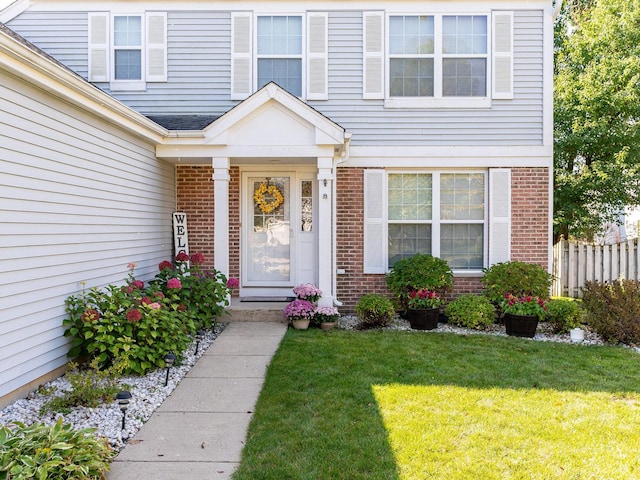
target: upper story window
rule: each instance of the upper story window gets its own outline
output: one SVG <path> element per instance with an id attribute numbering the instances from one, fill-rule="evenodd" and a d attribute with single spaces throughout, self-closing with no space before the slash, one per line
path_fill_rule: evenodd
<path id="1" fill-rule="evenodd" d="M 231 100 L 242 100 L 271 81 L 275 82 L 292 94 L 306 100 L 326 100 L 328 96 L 328 14 L 323 12 L 312 12 L 296 15 L 280 15 L 254 14 L 250 12 L 233 12 L 231 16 L 232 31 L 231 48 Z"/>
<path id="2" fill-rule="evenodd" d="M 165 12 L 147 12 L 143 14 L 111 14 L 107 12 L 91 12 L 88 19 L 89 23 L 88 55 L 89 59 L 88 78 L 90 82 L 109 82 L 111 90 L 145 90 L 147 82 L 167 82 L 167 17 Z"/>
<path id="3" fill-rule="evenodd" d="M 258 16 L 257 21 L 257 89 L 273 81 L 294 95 L 302 97 L 302 16 Z"/>
<path id="4" fill-rule="evenodd" d="M 435 107 L 490 107 L 492 99 L 513 99 L 513 12 L 495 12 L 491 14 L 478 14 L 388 15 L 385 29 L 384 12 L 365 12 L 363 16 L 364 38 L 364 63 L 363 96 L 367 99 L 384 99 L 386 107 L 412 108 Z"/>
<path id="5" fill-rule="evenodd" d="M 114 39 L 114 47 L 113 51 L 114 59 L 114 80 L 142 80 L 142 20 L 141 16 L 115 16 L 113 21 Z"/>

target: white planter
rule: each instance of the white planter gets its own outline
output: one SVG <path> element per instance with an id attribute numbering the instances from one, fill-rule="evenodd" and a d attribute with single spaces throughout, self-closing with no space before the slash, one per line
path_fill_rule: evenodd
<path id="1" fill-rule="evenodd" d="M 582 343 L 584 340 L 584 330 L 580 328 L 575 328 L 570 330 L 570 337 L 572 342 L 575 343 Z"/>

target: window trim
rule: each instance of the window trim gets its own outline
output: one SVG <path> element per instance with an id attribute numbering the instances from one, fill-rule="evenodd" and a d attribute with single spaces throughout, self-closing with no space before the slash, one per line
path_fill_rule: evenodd
<path id="1" fill-rule="evenodd" d="M 384 108 L 490 108 L 492 103 L 491 95 L 493 81 L 492 77 L 493 67 L 492 61 L 493 53 L 493 24 L 491 11 L 476 11 L 472 12 L 458 12 L 408 13 L 394 12 L 385 14 L 384 57 Z M 429 16 L 434 17 L 434 97 L 391 97 L 390 92 L 390 58 L 400 58 L 390 54 L 390 17 Z M 462 55 L 453 57 L 445 56 L 442 52 L 442 20 L 443 16 L 485 16 L 487 24 L 487 53 L 483 56 L 471 53 L 469 58 L 486 58 L 486 81 L 484 97 L 442 97 L 442 58 L 462 58 Z M 417 56 L 407 56 L 404 58 L 421 58 Z"/>
<path id="2" fill-rule="evenodd" d="M 437 169 L 423 169 L 417 170 L 393 169 L 384 171 L 383 202 L 383 246 L 384 250 L 383 255 L 387 271 L 389 271 L 389 254 L 388 250 L 389 234 L 388 228 L 390 223 L 397 224 L 430 224 L 432 229 L 431 234 L 432 239 L 431 256 L 440 257 L 441 249 L 440 237 L 442 224 L 483 224 L 483 268 L 487 267 L 489 263 L 489 240 L 488 236 L 490 219 L 489 182 L 490 172 L 486 169 L 465 169 L 459 170 Z M 396 174 L 432 174 L 432 218 L 428 221 L 390 221 L 388 214 L 389 176 Z M 440 217 L 440 193 L 441 189 L 440 176 L 444 174 L 479 174 L 483 174 L 484 197 L 483 220 L 449 220 L 443 221 Z M 482 269 L 452 269 L 456 276 L 476 276 L 481 273 Z"/>
<path id="3" fill-rule="evenodd" d="M 306 99 L 306 87 L 307 83 L 306 78 L 308 58 L 307 45 L 307 12 L 288 13 L 284 12 L 270 13 L 256 12 L 253 17 L 252 38 L 252 46 L 254 54 L 252 60 L 252 92 L 258 91 L 258 61 L 263 58 L 270 59 L 299 59 L 301 63 L 301 82 L 300 89 L 301 95 L 297 98 Z M 258 19 L 261 17 L 299 17 L 301 22 L 301 53 L 298 55 L 285 54 L 281 55 L 266 55 L 258 53 Z"/>

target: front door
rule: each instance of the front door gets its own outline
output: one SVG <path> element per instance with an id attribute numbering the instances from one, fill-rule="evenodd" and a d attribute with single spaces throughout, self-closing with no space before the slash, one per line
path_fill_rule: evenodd
<path id="1" fill-rule="evenodd" d="M 291 288 L 300 283 L 316 283 L 317 279 L 316 243 L 314 230 L 315 202 L 315 191 L 313 177 L 313 172 L 278 172 L 269 174 L 257 172 L 243 172 L 243 187 L 242 270 L 242 281 L 241 296 L 270 296 L 291 295 Z"/>

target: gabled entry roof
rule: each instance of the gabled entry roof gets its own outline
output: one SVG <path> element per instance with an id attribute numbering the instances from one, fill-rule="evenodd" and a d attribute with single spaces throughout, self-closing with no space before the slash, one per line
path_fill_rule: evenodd
<path id="1" fill-rule="evenodd" d="M 276 84 L 271 82 L 217 119 L 200 131 L 182 132 L 171 132 L 168 138 L 157 149 L 158 157 L 170 159 L 188 159 L 193 162 L 210 161 L 210 157 L 256 158 L 278 157 L 283 158 L 308 158 L 340 155 L 350 137 L 345 129 Z"/>

